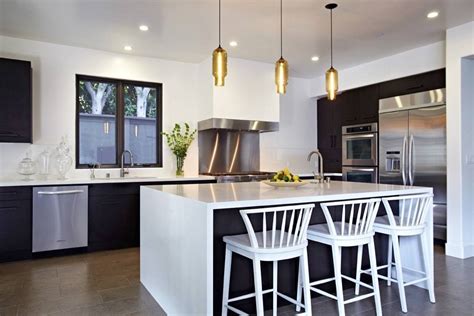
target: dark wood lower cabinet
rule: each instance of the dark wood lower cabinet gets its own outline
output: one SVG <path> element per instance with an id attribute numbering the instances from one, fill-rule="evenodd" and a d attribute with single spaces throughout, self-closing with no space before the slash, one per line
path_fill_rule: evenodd
<path id="1" fill-rule="evenodd" d="M 32 254 L 32 213 L 31 188 L 26 187 L 9 187 L 7 188 L 0 188 L 0 262 L 11 261 L 31 258 Z"/>
<path id="2" fill-rule="evenodd" d="M 139 246 L 140 242 L 140 185 L 162 185 L 177 184 L 169 181 L 169 183 L 118 183 L 89 185 L 88 236 L 88 251 L 93 251 L 117 249 Z M 179 184 L 206 183 L 213 183 L 215 180 L 207 181 L 179 183 Z"/>
<path id="3" fill-rule="evenodd" d="M 103 196 L 91 196 L 89 199 L 89 242 L 88 249 L 92 251 L 132 247 L 139 246 L 139 195 L 105 195 Z"/>

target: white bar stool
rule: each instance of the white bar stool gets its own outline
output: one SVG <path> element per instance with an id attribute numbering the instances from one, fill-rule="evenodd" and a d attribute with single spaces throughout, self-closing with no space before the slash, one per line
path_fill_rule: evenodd
<path id="1" fill-rule="evenodd" d="M 378 278 L 386 280 L 389 287 L 392 281 L 398 283 L 399 293 L 402 311 L 407 314 L 407 309 L 405 287 L 420 282 L 427 281 L 429 294 L 430 302 L 435 303 L 434 283 L 429 256 L 428 245 L 427 241 L 424 235 L 426 228 L 426 219 L 429 209 L 432 204 L 433 194 L 421 194 L 419 195 L 411 195 L 386 198 L 382 199 L 387 215 L 381 217 L 377 217 L 374 224 L 374 228 L 376 233 L 388 235 L 388 256 L 387 265 L 380 266 L 376 268 L 377 270 L 387 268 L 387 277 L 378 274 Z M 399 237 L 419 236 L 422 248 L 422 254 L 425 270 L 421 271 L 405 268 L 405 269 L 423 276 L 421 278 L 404 283 L 403 271 L 403 267 L 400 255 L 400 248 Z M 361 261 L 363 249 L 359 248 L 358 255 L 357 280 L 360 280 L 360 273 L 370 274 L 375 269 L 361 270 Z M 391 201 L 398 201 L 400 207 L 399 216 L 395 216 L 389 203 Z M 392 278 L 391 274 L 393 264 L 396 268 L 396 279 Z M 395 263 L 392 262 L 392 248 L 395 259 Z M 360 288 L 356 286 L 356 295 Z"/>
<path id="2" fill-rule="evenodd" d="M 316 281 L 310 283 L 310 290 L 333 299 L 337 300 L 339 315 L 345 315 L 345 310 L 344 305 L 374 296 L 377 315 L 382 315 L 380 296 L 378 284 L 377 273 L 373 274 L 372 280 L 373 286 L 367 284 L 341 273 L 341 252 L 343 247 L 352 247 L 357 246 L 362 249 L 363 245 L 368 245 L 370 261 L 371 267 L 376 268 L 376 257 L 373 237 L 375 233 L 373 229 L 373 224 L 379 208 L 380 203 L 380 199 L 366 199 L 362 200 L 342 201 L 338 202 L 320 203 L 327 223 L 325 224 L 312 225 L 308 227 L 308 239 L 312 241 L 323 243 L 332 247 L 335 276 L 330 278 Z M 344 300 L 342 278 L 363 286 L 373 290 L 371 293 L 357 296 L 348 300 Z M 335 280 L 336 286 L 336 296 L 318 288 L 315 286 Z M 330 207 L 333 213 L 342 211 L 341 221 L 334 222 L 332 214 L 331 216 Z M 299 303 L 301 299 L 301 283 L 299 282 L 297 297 Z M 299 305 L 297 305 L 297 311 L 299 311 Z"/>
<path id="3" fill-rule="evenodd" d="M 257 315 L 264 315 L 263 294 L 273 293 L 273 315 L 277 315 L 277 300 L 278 296 L 290 302 L 305 308 L 306 315 L 311 315 L 311 302 L 309 290 L 309 281 L 307 251 L 307 231 L 314 204 L 305 204 L 289 206 L 242 210 L 240 212 L 248 233 L 240 235 L 226 236 L 223 239 L 226 244 L 222 310 L 222 315 L 227 315 L 228 309 L 240 315 L 248 315 L 244 312 L 228 304 L 233 302 L 254 297 L 256 298 Z M 278 261 L 299 258 L 303 273 L 303 278 L 305 301 L 304 305 L 289 297 L 277 291 L 278 281 Z M 234 252 L 252 260 L 254 277 L 255 292 L 237 297 L 229 298 L 229 293 L 232 256 Z M 273 261 L 273 288 L 262 291 L 261 266 L 261 261 Z M 263 222 L 263 231 L 256 233 L 254 229 L 255 220 L 261 218 Z M 267 231 L 267 222 L 271 224 L 271 229 Z M 277 223 L 281 220 L 281 224 Z"/>

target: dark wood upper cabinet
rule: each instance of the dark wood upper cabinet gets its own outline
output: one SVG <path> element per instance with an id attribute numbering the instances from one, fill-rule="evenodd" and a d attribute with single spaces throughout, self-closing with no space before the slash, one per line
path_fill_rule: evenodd
<path id="1" fill-rule="evenodd" d="M 402 95 L 415 93 L 425 91 L 441 88 L 444 88 L 446 85 L 446 74 L 445 69 L 436 70 L 428 72 L 385 82 L 379 84 L 380 92 L 380 99 Z"/>
<path id="2" fill-rule="evenodd" d="M 341 104 L 341 108 L 342 126 L 353 125 L 376 122 L 378 121 L 378 108 L 379 90 L 377 85 L 372 85 L 343 92 L 339 97 L 339 103 Z"/>
<path id="3" fill-rule="evenodd" d="M 341 119 L 343 125 L 350 125 L 357 124 L 358 117 L 359 99 L 359 94 L 357 90 L 350 90 L 342 92 L 337 98 L 336 101 L 341 108 L 341 113 L 342 121 Z"/>
<path id="4" fill-rule="evenodd" d="M 0 109 L 1 113 L 0 118 L 0 142 L 23 143 L 32 143 L 32 76 L 31 63 L 27 61 L 0 58 Z"/>

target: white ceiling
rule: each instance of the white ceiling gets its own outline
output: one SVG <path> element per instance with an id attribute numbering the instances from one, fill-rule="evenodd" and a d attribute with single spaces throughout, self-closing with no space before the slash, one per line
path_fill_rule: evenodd
<path id="1" fill-rule="evenodd" d="M 0 34 L 43 41 L 123 53 L 123 45 L 131 45 L 133 50 L 130 54 L 190 62 L 199 62 L 208 57 L 217 45 L 217 0 L 0 0 Z M 339 7 L 334 12 L 334 66 L 341 69 L 445 39 L 445 29 L 474 20 L 474 0 L 339 0 Z M 272 63 L 279 58 L 279 0 L 222 0 L 222 32 L 223 44 L 230 56 Z M 329 65 L 329 15 L 324 5 L 331 1 L 311 0 L 284 0 L 284 57 L 290 62 L 290 75 L 298 77 L 313 77 L 322 74 Z M 440 11 L 439 17 L 432 20 L 426 19 L 426 14 L 433 10 Z M 151 29 L 147 32 L 138 31 L 139 24 L 147 24 Z M 227 44 L 232 40 L 238 41 L 238 47 L 232 48 Z M 320 61 L 316 63 L 310 60 L 313 55 L 320 55 Z"/>

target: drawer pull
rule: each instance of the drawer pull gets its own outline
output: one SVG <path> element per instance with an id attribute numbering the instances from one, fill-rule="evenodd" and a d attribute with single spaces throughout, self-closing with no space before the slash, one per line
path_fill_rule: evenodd
<path id="1" fill-rule="evenodd" d="M 17 207 L 0 207 L 0 211 L 16 211 L 17 209 Z"/>

